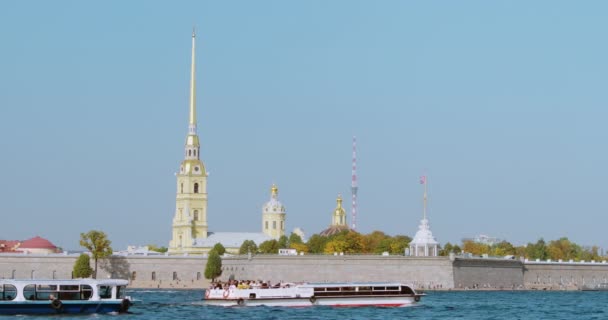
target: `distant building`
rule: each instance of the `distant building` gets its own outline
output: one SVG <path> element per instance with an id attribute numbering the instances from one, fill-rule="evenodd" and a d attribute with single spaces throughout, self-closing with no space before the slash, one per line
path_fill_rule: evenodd
<path id="1" fill-rule="evenodd" d="M 491 237 L 487 235 L 480 234 L 472 238 L 463 238 L 461 242 L 465 242 L 469 241 L 482 244 L 491 246 L 499 243 L 503 241 L 504 240 L 495 237 Z"/>
<path id="2" fill-rule="evenodd" d="M 37 236 L 27 240 L 22 241 L 18 240 L 0 240 L 0 253 L 27 253 L 42 254 L 57 253 L 61 250 L 48 240 L 41 237 Z"/>
<path id="3" fill-rule="evenodd" d="M 341 232 L 345 230 L 350 230 L 347 223 L 346 218 L 346 213 L 342 205 L 342 199 L 340 195 L 336 200 L 337 204 L 336 208 L 332 211 L 332 221 L 330 226 L 326 229 L 319 233 L 322 236 L 330 236 Z"/>
<path id="4" fill-rule="evenodd" d="M 439 243 L 437 242 L 430 229 L 429 221 L 427 218 L 426 210 L 427 202 L 427 176 L 422 176 L 420 182 L 424 185 L 423 208 L 423 218 L 420 222 L 419 228 L 412 241 L 410 242 L 409 253 L 412 256 L 438 256 L 438 251 Z"/>

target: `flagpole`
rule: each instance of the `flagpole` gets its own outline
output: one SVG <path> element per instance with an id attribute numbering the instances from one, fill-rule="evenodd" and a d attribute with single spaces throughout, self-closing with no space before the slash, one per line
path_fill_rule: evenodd
<path id="1" fill-rule="evenodd" d="M 424 218 L 426 221 L 427 213 L 426 215 L 427 207 L 427 179 L 428 179 L 426 175 L 424 177 L 424 194 L 423 203 L 424 201 L 423 210 Z"/>

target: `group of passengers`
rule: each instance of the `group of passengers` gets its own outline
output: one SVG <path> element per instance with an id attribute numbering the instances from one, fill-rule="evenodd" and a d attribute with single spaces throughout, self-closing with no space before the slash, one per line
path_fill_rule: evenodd
<path id="1" fill-rule="evenodd" d="M 240 280 L 242 281 L 234 280 L 230 280 L 227 282 L 217 282 L 211 283 L 210 289 L 227 289 L 231 290 L 236 289 L 263 289 L 274 288 L 289 287 L 289 284 L 284 284 L 280 282 L 272 286 L 270 281 L 265 282 L 260 280 L 256 281 L 250 280 Z"/>

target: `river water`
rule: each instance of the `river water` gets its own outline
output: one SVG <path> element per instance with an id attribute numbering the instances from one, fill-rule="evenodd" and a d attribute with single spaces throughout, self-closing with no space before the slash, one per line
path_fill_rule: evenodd
<path id="1" fill-rule="evenodd" d="M 140 301 L 132 307 L 129 314 L 115 315 L 95 315 L 69 316 L 70 319 L 91 318 L 102 319 L 148 319 L 186 320 L 191 319 L 205 319 L 222 320 L 233 319 L 244 320 L 267 319 L 287 320 L 292 319 L 396 319 L 408 318 L 415 319 L 571 319 L 581 320 L 588 319 L 608 319 L 608 292 L 599 292 L 497 291 L 475 291 L 429 292 L 417 306 L 401 308 L 343 308 L 321 307 L 298 308 L 242 307 L 223 308 L 197 305 L 203 296 L 203 290 L 130 290 L 129 295 Z M 63 316 L 42 317 L 36 316 L 31 318 L 42 319 L 57 319 Z M 19 316 L 19 318 L 30 318 L 29 316 Z"/>

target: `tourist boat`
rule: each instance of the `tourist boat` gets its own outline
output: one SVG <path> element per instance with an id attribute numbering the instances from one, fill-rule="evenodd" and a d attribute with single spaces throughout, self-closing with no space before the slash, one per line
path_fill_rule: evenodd
<path id="1" fill-rule="evenodd" d="M 0 279 L 0 315 L 31 314 L 62 314 L 126 312 L 132 303 L 131 298 L 125 295 L 127 280 L 111 279 L 98 280 L 92 279 L 58 280 L 22 280 Z"/>
<path id="2" fill-rule="evenodd" d="M 401 307 L 416 304 L 424 294 L 415 291 L 412 286 L 399 283 L 305 283 L 301 284 L 283 284 L 279 287 L 267 288 L 232 289 L 206 289 L 203 304 L 219 306 L 267 306 L 296 307 L 319 306 L 343 306 L 347 307 L 356 306 Z"/>

